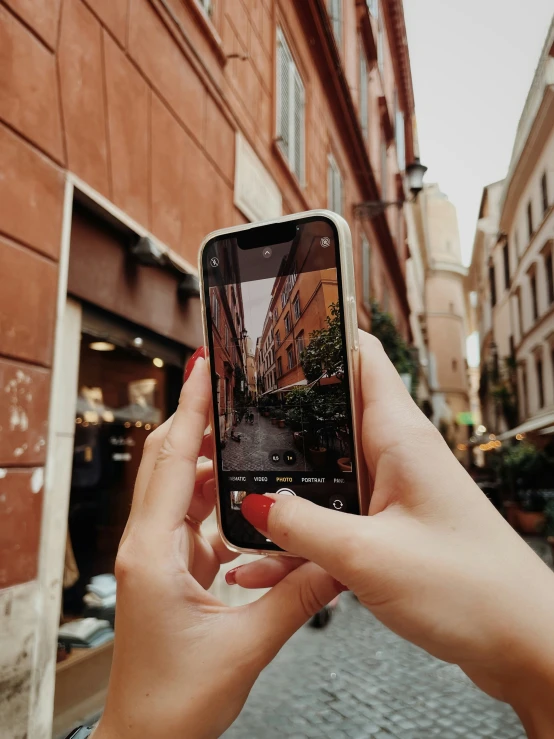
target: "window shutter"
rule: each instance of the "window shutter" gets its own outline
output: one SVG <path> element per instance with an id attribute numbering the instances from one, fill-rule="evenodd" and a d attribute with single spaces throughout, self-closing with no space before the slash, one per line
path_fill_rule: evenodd
<path id="1" fill-rule="evenodd" d="M 399 169 L 402 173 L 405 169 L 406 164 L 405 159 L 405 129 L 404 116 L 403 111 L 397 110 L 396 115 L 395 128 L 397 156 Z"/>
<path id="2" fill-rule="evenodd" d="M 278 98 L 277 133 L 280 140 L 280 147 L 288 160 L 290 157 L 289 145 L 290 137 L 290 66 L 291 60 L 282 34 L 279 31 L 278 38 Z"/>
<path id="3" fill-rule="evenodd" d="M 304 179 L 304 111 L 305 104 L 304 99 L 304 88 L 298 72 L 295 69 L 294 82 L 294 119 L 293 123 L 294 127 L 294 170 L 301 184 Z"/>
<path id="4" fill-rule="evenodd" d="M 368 82 L 367 63 L 362 39 L 360 39 L 360 105 L 359 110 L 363 135 L 367 138 L 368 132 Z"/>

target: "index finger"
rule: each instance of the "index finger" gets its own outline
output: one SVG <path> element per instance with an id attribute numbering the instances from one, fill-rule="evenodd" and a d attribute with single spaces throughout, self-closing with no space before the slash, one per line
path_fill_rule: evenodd
<path id="1" fill-rule="evenodd" d="M 199 358 L 182 390 L 178 407 L 166 436 L 160 448 L 152 474 L 144 496 L 142 512 L 152 524 L 165 531 L 173 530 L 181 525 L 188 510 L 194 489 L 196 466 L 208 420 L 208 410 L 211 399 L 210 381 L 205 359 Z"/>
<path id="2" fill-rule="evenodd" d="M 378 459 L 385 452 L 398 444 L 411 445 L 421 430 L 431 424 L 412 399 L 398 372 L 387 355 L 380 341 L 375 337 L 360 330 L 360 378 L 363 413 L 362 433 L 365 456 L 370 473 L 374 478 Z"/>

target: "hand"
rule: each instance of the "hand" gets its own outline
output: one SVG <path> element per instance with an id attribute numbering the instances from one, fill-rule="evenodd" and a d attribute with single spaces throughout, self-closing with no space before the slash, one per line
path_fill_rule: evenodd
<path id="1" fill-rule="evenodd" d="M 459 665 L 477 685 L 495 697 L 512 703 L 533 736 L 553 736 L 554 730 L 554 628 L 554 575 L 499 515 L 452 454 L 440 435 L 413 402 L 377 339 L 360 334 L 363 417 L 363 445 L 368 468 L 375 485 L 367 518 L 328 510 L 296 497 L 247 496 L 241 511 L 251 523 L 287 551 L 318 564 L 347 586 L 388 627 L 437 657 Z M 258 562 L 236 569 L 230 577 L 246 588 L 276 582 L 300 561 L 284 559 Z"/>
<path id="2" fill-rule="evenodd" d="M 213 509 L 213 484 L 211 463 L 197 466 L 199 451 L 207 451 L 210 441 L 202 441 L 212 392 L 204 359 L 199 359 L 184 387 L 176 415 L 149 436 L 137 478 L 132 509 L 117 558 L 116 573 L 118 585 L 114 656 L 105 711 L 93 739 L 173 739 L 185 736 L 189 739 L 219 737 L 238 715 L 259 672 L 269 663 L 287 639 L 312 615 L 335 596 L 341 586 L 315 564 L 304 564 L 256 602 L 240 608 L 228 608 L 206 591 L 222 563 L 236 556 L 225 549 L 218 537 L 208 541 L 202 536 L 201 523 Z"/>

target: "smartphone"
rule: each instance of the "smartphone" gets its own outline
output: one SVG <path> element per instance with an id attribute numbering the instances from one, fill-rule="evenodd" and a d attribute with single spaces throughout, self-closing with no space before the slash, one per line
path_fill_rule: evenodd
<path id="1" fill-rule="evenodd" d="M 361 468 L 358 397 L 359 353 L 351 237 L 347 221 L 331 211 L 317 210 L 286 216 L 275 221 L 250 224 L 208 234 L 202 245 L 199 258 L 205 344 L 211 375 L 213 395 L 212 429 L 214 434 L 218 521 L 221 535 L 227 546 L 235 551 L 270 553 L 282 550 L 253 528 L 241 515 L 242 502 L 249 493 L 274 493 L 299 496 L 334 510 L 359 514 L 366 504 L 368 493 Z"/>

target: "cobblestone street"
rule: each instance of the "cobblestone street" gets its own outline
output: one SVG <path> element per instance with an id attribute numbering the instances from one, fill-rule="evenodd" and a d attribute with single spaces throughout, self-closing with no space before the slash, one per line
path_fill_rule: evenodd
<path id="1" fill-rule="evenodd" d="M 304 627 L 286 646 L 258 680 L 239 719 L 224 735 L 225 739 L 413 739 L 480 739 L 487 736 L 496 739 L 523 739 L 525 735 L 520 723 L 509 706 L 495 701 L 479 691 L 457 667 L 443 663 L 399 638 L 376 621 L 349 593 L 342 595 L 338 609 L 328 627 L 323 632 Z"/>
<path id="2" fill-rule="evenodd" d="M 229 439 L 222 454 L 224 469 L 229 470 L 258 472 L 272 469 L 280 471 L 312 471 L 312 467 L 301 452 L 294 447 L 291 428 L 286 427 L 282 429 L 277 426 L 272 425 L 270 419 L 261 416 L 256 408 L 254 410 L 254 424 L 252 425 L 243 420 L 235 429 L 235 434 L 240 434 L 241 438 L 240 443 Z M 295 455 L 297 460 L 292 464 L 288 465 L 283 462 L 283 453 L 292 451 Z M 271 453 L 277 453 L 280 457 L 279 463 L 275 464 L 270 459 Z"/>

